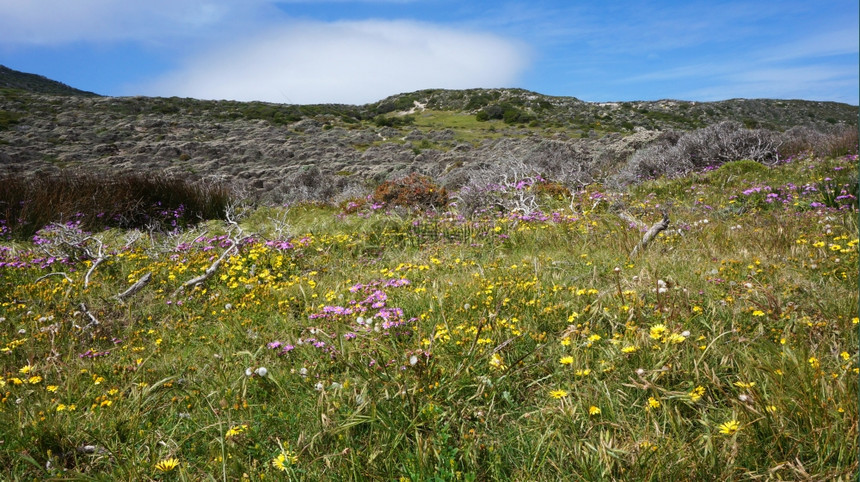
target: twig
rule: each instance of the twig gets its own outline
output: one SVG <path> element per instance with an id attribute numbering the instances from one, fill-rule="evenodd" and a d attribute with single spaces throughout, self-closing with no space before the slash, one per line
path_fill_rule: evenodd
<path id="1" fill-rule="evenodd" d="M 64 272 L 53 272 L 44 275 L 36 279 L 33 283 L 34 284 L 35 284 L 44 279 L 51 276 L 63 276 L 67 281 L 71 283 L 72 279 Z"/>
<path id="2" fill-rule="evenodd" d="M 81 302 L 79 306 L 81 310 L 91 321 L 89 324 L 82 328 L 82 330 L 86 330 L 93 326 L 97 326 L 101 323 L 97 319 L 88 309 L 85 303 Z"/>
<path id="3" fill-rule="evenodd" d="M 661 221 L 655 224 L 647 231 L 638 245 L 634 248 L 630 254 L 630 257 L 635 256 L 638 252 L 646 247 L 650 241 L 669 226 L 669 217 L 667 212 L 663 210 L 663 217 Z"/>

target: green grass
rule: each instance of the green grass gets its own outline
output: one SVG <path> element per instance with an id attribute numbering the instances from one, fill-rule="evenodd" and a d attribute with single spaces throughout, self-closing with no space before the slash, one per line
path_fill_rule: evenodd
<path id="1" fill-rule="evenodd" d="M 325 205 L 259 209 L 242 220 L 242 228 L 260 240 L 234 250 L 203 285 L 178 293 L 180 284 L 203 273 L 227 248 L 223 236 L 237 231 L 219 220 L 172 236 L 117 231 L 93 234 L 114 254 L 97 266 L 71 248 L 84 234 L 64 230 L 68 243 L 10 244 L 0 252 L 0 428 L 0 465 L 4 479 L 191 480 L 225 479 L 390 480 L 620 480 L 851 479 L 857 471 L 858 231 L 856 211 L 813 207 L 820 194 L 802 188 L 826 178 L 857 179 L 856 160 L 804 158 L 771 169 L 740 162 L 681 179 L 652 181 L 594 204 L 595 185 L 548 220 L 492 217 L 469 223 L 445 216 L 433 219 L 380 210 L 345 216 Z M 633 260 L 627 256 L 643 235 L 608 208 L 616 200 L 649 225 L 667 205 L 673 224 Z M 123 303 L 113 297 L 150 271 L 154 281 Z M 325 306 L 368 311 L 338 315 Z M 266 245 L 281 238 L 291 245 Z"/>

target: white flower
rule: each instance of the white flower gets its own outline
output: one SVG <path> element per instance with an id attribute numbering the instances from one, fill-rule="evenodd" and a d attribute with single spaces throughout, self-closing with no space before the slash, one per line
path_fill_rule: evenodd
<path id="1" fill-rule="evenodd" d="M 250 377 L 254 374 L 253 370 L 249 367 L 245 369 L 245 376 Z"/>
<path id="2" fill-rule="evenodd" d="M 303 367 L 299 370 L 299 372 L 300 376 L 305 377 L 307 376 L 308 372 L 307 368 Z"/>
<path id="3" fill-rule="evenodd" d="M 259 367 L 253 372 L 256 374 L 261 377 L 266 377 L 268 373 L 268 371 L 266 367 Z"/>
<path id="4" fill-rule="evenodd" d="M 415 365 L 416 365 L 418 361 L 418 357 L 416 355 L 412 355 L 411 357 L 410 355 L 409 361 L 410 365 L 414 366 Z"/>
<path id="5" fill-rule="evenodd" d="M 686 330 L 682 332 L 681 335 L 682 336 L 686 338 L 690 336 L 690 332 L 687 330 Z"/>
<path id="6" fill-rule="evenodd" d="M 749 401 L 750 397 L 748 395 L 744 394 L 740 394 L 738 398 L 739 398 L 740 401 L 745 402 Z"/>
<path id="7" fill-rule="evenodd" d="M 645 374 L 645 370 L 641 368 L 639 368 L 634 372 L 639 376 L 641 376 Z"/>
<path id="8" fill-rule="evenodd" d="M 323 383 L 321 382 L 317 382 L 315 385 L 315 390 L 320 391 L 324 390 L 323 389 Z"/>

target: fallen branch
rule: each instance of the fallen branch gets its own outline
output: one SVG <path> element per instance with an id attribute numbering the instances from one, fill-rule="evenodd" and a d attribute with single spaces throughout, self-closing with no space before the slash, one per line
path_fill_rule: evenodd
<path id="1" fill-rule="evenodd" d="M 234 242 L 216 261 L 205 270 L 203 274 L 185 282 L 171 295 L 174 298 L 188 287 L 193 287 L 203 283 L 215 274 L 220 265 L 227 256 L 238 247 L 238 243 Z"/>
<path id="2" fill-rule="evenodd" d="M 630 257 L 635 256 L 639 251 L 644 249 L 659 233 L 668 228 L 670 222 L 669 217 L 666 211 L 663 211 L 663 216 L 662 220 L 655 224 L 647 231 L 638 245 L 634 248 L 630 254 Z"/>
<path id="3" fill-rule="evenodd" d="M 143 289 L 152 279 L 152 272 L 148 272 L 125 291 L 115 296 L 120 302 L 132 296 Z"/>

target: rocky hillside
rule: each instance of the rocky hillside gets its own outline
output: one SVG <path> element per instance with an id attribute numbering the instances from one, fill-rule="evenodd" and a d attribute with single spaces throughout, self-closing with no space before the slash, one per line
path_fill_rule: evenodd
<path id="1" fill-rule="evenodd" d="M 518 89 L 428 90 L 394 96 L 369 105 L 291 105 L 135 97 L 125 98 L 45 94 L 18 84 L 16 88 L 0 89 L 0 173 L 47 173 L 69 168 L 105 171 L 162 171 L 191 177 L 224 179 L 272 202 L 281 202 L 295 195 L 298 180 L 310 173 L 327 175 L 342 188 L 417 172 L 433 176 L 452 188 L 460 185 L 471 170 L 509 160 L 561 163 L 599 175 L 613 172 L 637 150 L 676 130 L 688 130 L 731 119 L 747 126 L 783 130 L 799 124 L 820 129 L 857 124 L 856 106 L 824 102 L 769 100 L 736 100 L 708 103 L 675 101 L 591 103 L 568 97 L 550 97 Z"/>

